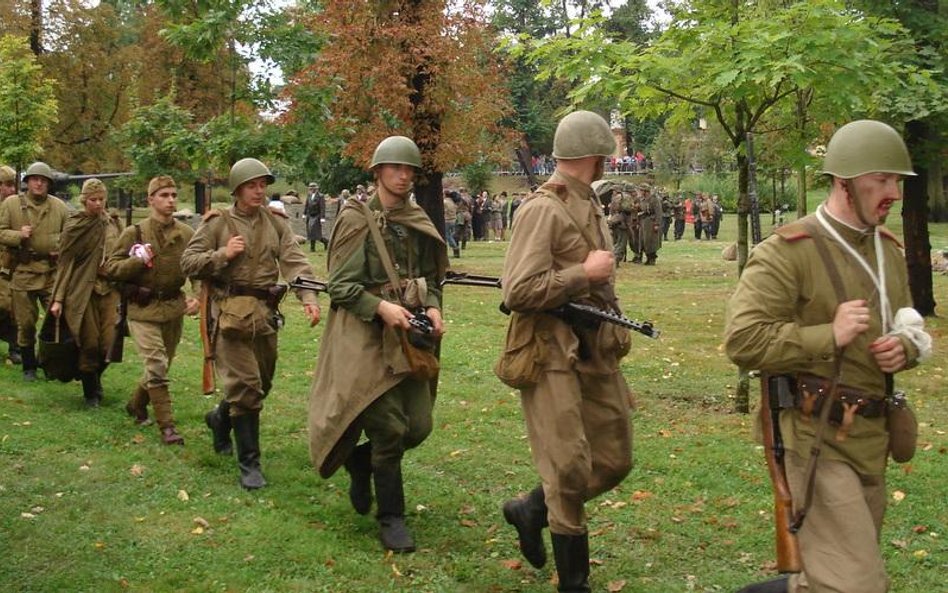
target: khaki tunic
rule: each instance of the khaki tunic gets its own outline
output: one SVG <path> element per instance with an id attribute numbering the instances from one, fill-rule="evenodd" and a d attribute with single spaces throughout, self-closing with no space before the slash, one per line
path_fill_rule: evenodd
<path id="1" fill-rule="evenodd" d="M 140 383 L 146 390 L 169 384 L 168 373 L 181 337 L 186 303 L 185 295 L 181 290 L 187 279 L 181 268 L 181 257 L 195 230 L 176 219 L 165 224 L 153 217 L 125 229 L 106 263 L 106 271 L 110 278 L 123 284 L 144 287 L 150 290 L 153 298 L 145 305 L 130 301 L 126 307 L 130 333 L 144 364 L 144 374 Z M 129 256 L 130 247 L 138 241 L 151 245 L 154 255 L 149 268 L 141 259 Z M 166 297 L 177 294 L 173 299 Z"/>
<path id="2" fill-rule="evenodd" d="M 60 236 L 69 214 L 68 207 L 57 197 L 48 195 L 40 199 L 23 194 L 9 197 L 0 204 L 0 242 L 15 254 L 30 254 L 29 261 L 18 262 L 12 274 L 11 283 L 13 294 L 13 306 L 16 311 L 17 339 L 20 346 L 31 347 L 35 341 L 36 325 L 38 318 L 38 302 L 45 310 L 49 305 L 50 292 L 54 281 L 55 265 L 50 257 L 58 254 Z M 28 224 L 34 227 L 30 239 L 24 243 L 20 234 L 20 228 Z"/>
<path id="3" fill-rule="evenodd" d="M 576 330 L 546 311 L 574 300 L 610 309 L 615 304 L 613 276 L 606 284 L 590 286 L 582 266 L 591 248 L 611 250 L 612 246 L 600 204 L 589 186 L 558 171 L 518 209 L 503 274 L 504 303 L 512 310 L 505 351 L 514 350 L 537 339 L 543 344 L 537 361 L 542 368 L 538 384 L 521 390 L 523 409 L 535 464 L 542 479 L 551 532 L 563 534 L 580 534 L 586 532 L 584 502 L 617 485 L 631 468 L 631 435 L 629 390 L 619 370 L 619 359 L 628 351 L 629 337 L 628 330 L 604 323 L 594 330 Z M 578 225 L 597 241 L 591 247 Z"/>
<path id="4" fill-rule="evenodd" d="M 344 461 L 361 434 L 364 425 L 357 421 L 367 408 L 398 388 L 412 390 L 403 399 L 432 398 L 435 386 L 409 379 L 410 368 L 395 332 L 374 321 L 381 298 L 377 293 L 389 280 L 369 231 L 362 205 L 351 197 L 337 220 L 329 251 L 329 293 L 333 303 L 322 340 L 309 406 L 310 453 L 313 464 L 323 477 L 330 477 Z M 425 277 L 428 287 L 426 307 L 440 308 L 441 297 L 440 282 L 448 265 L 444 243 L 434 226 L 420 207 L 409 202 L 385 212 L 385 227 L 382 234 L 402 278 L 409 278 L 408 253 L 405 246 L 414 251 L 414 277 Z M 428 433 L 422 430 L 423 434 L 406 434 L 405 448 L 419 444 Z M 368 205 L 379 218 L 383 209 L 375 196 Z M 373 445 L 373 464 L 378 453 Z M 430 405 L 429 422 L 425 428 L 430 432 Z M 353 365 L 352 360 L 359 360 L 361 364 Z"/>
<path id="5" fill-rule="evenodd" d="M 781 229 L 754 248 L 729 304 L 725 335 L 725 351 L 734 362 L 748 369 L 758 369 L 771 373 L 811 373 L 828 379 L 833 376 L 835 347 L 832 326 L 839 300 L 810 233 L 820 232 L 840 274 L 846 300 L 867 299 L 872 312 L 869 330 L 859 336 L 844 350 L 840 383 L 882 399 L 885 392 L 884 376 L 867 348 L 883 332 L 877 291 L 867 273 L 810 215 Z M 889 441 L 884 417 L 868 418 L 857 415 L 845 441 L 835 439 L 836 426 L 827 426 L 816 472 L 814 499 L 798 538 L 805 572 L 791 578 L 789 591 L 849 591 L 863 593 L 882 593 L 888 587 L 878 542 L 885 508 L 885 471 Z M 796 506 L 805 498 L 806 465 L 817 422 L 814 418 L 805 418 L 799 409 L 782 410 L 779 424 L 787 451 L 787 477 Z M 885 265 L 886 287 L 893 311 L 912 305 L 901 246 L 890 232 L 880 228 Z M 831 226 L 876 269 L 873 235 L 852 229 L 825 215 Z M 913 344 L 903 339 L 909 366 L 914 365 L 919 353 Z"/>
<path id="6" fill-rule="evenodd" d="M 226 211 L 212 210 L 205 217 L 182 254 L 181 267 L 185 275 L 207 282 L 211 300 L 211 314 L 214 319 L 219 319 L 221 305 L 230 297 L 229 286 L 266 290 L 275 285 L 281 277 L 290 280 L 298 276 L 313 279 L 312 270 L 306 256 L 299 247 L 285 217 L 274 214 L 266 207 L 259 208 L 252 214 L 243 214 L 232 205 Z M 262 401 L 270 391 L 277 358 L 277 342 L 274 312 L 261 300 L 257 300 L 254 316 L 268 321 L 259 325 L 251 339 L 234 339 L 220 333 L 216 337 L 215 353 L 217 371 L 221 375 L 225 397 L 231 404 L 231 416 L 262 410 Z M 245 239 L 246 250 L 231 261 L 226 258 L 226 245 L 234 231 Z M 316 304 L 316 295 L 313 291 L 296 289 L 296 297 L 304 303 Z"/>

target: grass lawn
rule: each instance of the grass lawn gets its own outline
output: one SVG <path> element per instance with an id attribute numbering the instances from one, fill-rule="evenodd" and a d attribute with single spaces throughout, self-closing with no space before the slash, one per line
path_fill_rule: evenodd
<path id="1" fill-rule="evenodd" d="M 448 287 L 445 299 L 447 327 L 434 433 L 404 461 L 410 524 L 420 549 L 415 555 L 389 556 L 381 551 L 373 518 L 357 516 L 348 505 L 345 472 L 324 481 L 310 468 L 305 410 L 322 328 L 309 329 L 295 301 L 283 305 L 289 321 L 280 338 L 280 364 L 262 419 L 263 469 L 271 485 L 250 495 L 238 486 L 235 460 L 214 455 L 202 416 L 215 400 L 200 393 L 201 351 L 196 320 L 189 319 L 172 375 L 175 413 L 186 447 L 160 446 L 156 428 L 135 428 L 122 409 L 141 369 L 129 340 L 125 363 L 112 366 L 104 376 L 106 404 L 94 412 L 84 409 L 79 384 L 22 383 L 18 367 L 0 366 L 0 591 L 8 592 L 397 592 L 551 592 L 552 567 L 537 571 L 520 561 L 514 531 L 501 519 L 499 504 L 536 485 L 517 394 L 500 383 L 490 371 L 504 339 L 506 318 L 497 311 L 499 291 L 483 288 Z M 735 235 L 735 216 L 727 215 L 720 242 L 686 240 L 665 244 L 656 267 L 624 265 L 618 271 L 619 292 L 629 317 L 652 320 L 664 333 L 658 342 L 637 335 L 622 368 L 639 401 L 633 420 L 635 467 L 620 488 L 588 504 L 594 590 L 645 593 L 728 592 L 773 574 L 772 499 L 761 449 L 752 440 L 753 417 L 731 413 L 736 370 L 721 353 L 724 306 L 737 278 L 735 264 L 721 260 L 720 251 Z M 932 361 L 899 376 L 898 384 L 909 393 L 921 422 L 920 449 L 912 463 L 888 468 L 889 507 L 882 543 L 895 593 L 942 591 L 948 568 L 948 463 L 945 320 L 927 320 L 938 350 Z M 504 257 L 503 243 L 473 243 L 453 265 L 458 270 L 499 275 Z M 948 225 L 931 225 L 933 246 L 948 246 Z M 948 304 L 948 276 L 935 276 L 936 301 Z M 312 257 L 318 275 L 326 269 L 322 249 Z"/>

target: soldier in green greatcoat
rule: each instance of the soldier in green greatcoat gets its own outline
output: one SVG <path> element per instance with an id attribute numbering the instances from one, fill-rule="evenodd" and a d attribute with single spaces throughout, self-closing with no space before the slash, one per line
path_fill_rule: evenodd
<path id="1" fill-rule="evenodd" d="M 351 479 L 350 502 L 357 513 L 366 514 L 371 510 L 373 484 L 381 546 L 396 553 L 415 551 L 415 542 L 405 522 L 405 496 L 401 461 L 406 451 L 424 442 L 432 428 L 432 412 L 437 379 L 418 378 L 413 372 L 401 341 L 410 337 L 410 317 L 422 310 L 431 321 L 434 340 L 443 333 L 440 284 L 448 263 L 445 243 L 424 210 L 409 200 L 416 172 L 421 168 L 421 155 L 415 143 L 405 136 L 391 136 L 378 144 L 371 163 L 379 191 L 365 204 L 352 197 L 344 207 L 334 229 L 329 250 L 329 291 L 332 307 L 320 350 L 309 406 L 310 455 L 321 476 L 329 477 L 343 464 Z M 357 444 L 363 432 L 367 440 Z M 376 239 L 384 244 L 382 252 Z"/>
<path id="2" fill-rule="evenodd" d="M 35 162 L 28 167 L 24 175 L 27 188 L 26 192 L 15 197 L 9 197 L 0 204 L 0 242 L 7 247 L 14 267 L 11 282 L 17 329 L 17 342 L 21 350 L 24 380 L 32 382 L 36 379 L 37 360 L 35 351 L 36 329 L 40 305 L 45 310 L 49 307 L 52 287 L 55 278 L 60 236 L 69 215 L 69 209 L 61 199 L 47 193 L 54 177 L 51 168 L 44 162 Z"/>
<path id="3" fill-rule="evenodd" d="M 182 291 L 187 279 L 181 268 L 181 256 L 195 232 L 190 226 L 173 218 L 178 193 L 175 182 L 170 176 L 161 175 L 152 179 L 147 188 L 150 213 L 148 218 L 125 229 L 106 262 L 106 270 L 109 277 L 121 283 L 128 300 L 127 314 L 129 331 L 144 364 L 144 373 L 126 405 L 126 412 L 142 427 L 150 422 L 146 405 L 151 403 L 163 444 L 184 444 L 184 438 L 177 432 L 172 413 L 168 373 L 182 334 L 184 315 L 197 313 L 198 299 Z"/>
<path id="4" fill-rule="evenodd" d="M 22 361 L 16 335 L 17 335 L 16 324 L 13 310 L 11 281 L 12 261 L 6 248 L 0 243 L 0 339 L 8 343 L 8 359 L 14 364 L 20 364 Z M 12 196 L 16 196 L 16 171 L 10 167 L 5 165 L 0 167 L 0 203 Z"/>

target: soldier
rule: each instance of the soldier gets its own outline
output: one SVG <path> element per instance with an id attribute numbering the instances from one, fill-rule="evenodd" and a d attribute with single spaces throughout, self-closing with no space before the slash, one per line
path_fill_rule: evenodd
<path id="1" fill-rule="evenodd" d="M 694 232 L 694 236 L 695 240 L 701 240 L 702 234 L 703 221 L 701 211 L 704 200 L 703 194 L 700 192 L 694 192 L 694 196 L 692 200 L 691 209 L 691 213 L 693 218 Z"/>
<path id="2" fill-rule="evenodd" d="M 14 364 L 20 364 L 22 361 L 16 337 L 16 324 L 13 311 L 12 300 L 11 276 L 13 264 L 10 254 L 4 246 L 0 245 L 0 339 L 8 343 L 8 350 L 7 359 Z M 0 203 L 16 193 L 16 171 L 8 166 L 0 166 Z"/>
<path id="3" fill-rule="evenodd" d="M 401 463 L 404 452 L 421 444 L 431 432 L 435 381 L 414 374 L 405 353 L 410 320 L 419 309 L 430 318 L 435 340 L 443 333 L 440 284 L 448 264 L 444 242 L 424 211 L 408 199 L 416 172 L 421 166 L 421 155 L 413 140 L 402 136 L 391 136 L 380 142 L 370 163 L 378 185 L 377 196 L 366 205 L 351 200 L 345 206 L 333 234 L 330 252 L 328 288 L 333 306 L 321 345 L 309 407 L 310 455 L 321 476 L 328 478 L 343 464 L 350 475 L 350 502 L 357 513 L 366 514 L 371 510 L 373 481 L 381 546 L 396 553 L 415 551 L 415 543 L 405 523 L 405 501 Z M 356 446 L 363 431 L 368 440 Z"/>
<path id="4" fill-rule="evenodd" d="M 904 258 L 898 240 L 882 226 L 891 207 L 901 198 L 901 179 L 914 174 L 906 146 L 896 131 L 884 123 L 861 119 L 837 129 L 827 147 L 822 170 L 832 180 L 829 196 L 816 213 L 784 226 L 753 249 L 730 302 L 725 337 L 726 354 L 737 364 L 773 375 L 786 374 L 799 398 L 780 412 L 779 425 L 786 451 L 783 461 L 795 511 L 804 511 L 806 519 L 797 535 L 803 572 L 745 588 L 742 593 L 794 593 L 832 591 L 842 593 L 883 593 L 889 589 L 879 541 L 886 504 L 885 477 L 888 453 L 905 462 L 887 424 L 887 406 L 893 404 L 892 374 L 911 367 L 931 353 L 931 340 L 912 305 Z M 837 397 L 823 415 L 824 396 L 838 380 Z M 814 472 L 809 471 L 808 458 L 819 455 Z"/>
<path id="5" fill-rule="evenodd" d="M 497 368 L 513 369 L 524 359 L 539 366 L 537 373 L 526 373 L 521 381 L 507 377 L 508 384 L 519 388 L 533 459 L 543 483 L 523 498 L 508 500 L 503 506 L 504 519 L 516 528 L 521 552 L 535 568 L 546 563 L 542 529 L 549 525 L 561 592 L 589 592 L 589 545 L 584 503 L 619 484 L 631 468 L 630 392 L 619 369 L 619 359 L 629 351 L 629 331 L 606 322 L 595 328 L 571 325 L 546 311 L 572 300 L 618 311 L 614 289 L 615 259 L 602 209 L 589 184 L 603 176 L 604 158 L 614 153 L 616 143 L 605 120 L 594 112 L 576 111 L 566 116 L 557 127 L 554 138 L 555 173 L 519 209 L 505 263 L 503 278 L 504 302 L 512 311 L 505 352 Z"/>
<path id="6" fill-rule="evenodd" d="M 645 257 L 644 265 L 655 265 L 657 254 L 662 244 L 662 225 L 663 215 L 661 199 L 649 186 L 645 185 L 641 189 L 638 207 L 638 216 L 640 239 L 639 246 Z"/>
<path id="7" fill-rule="evenodd" d="M 309 192 L 304 205 L 304 216 L 306 220 L 307 238 L 309 240 L 311 253 L 315 251 L 315 243 L 318 241 L 323 244 L 324 248 L 328 248 L 328 240 L 323 237 L 322 224 L 325 218 L 325 197 L 320 193 L 318 184 L 311 182 L 308 187 Z"/>
<path id="8" fill-rule="evenodd" d="M 106 263 L 106 271 L 110 278 L 123 283 L 123 290 L 128 299 L 127 316 L 130 334 L 143 361 L 144 372 L 124 409 L 141 427 L 150 423 L 146 405 L 151 402 L 163 444 L 183 444 L 185 440 L 176 430 L 172 412 L 168 373 L 182 335 L 184 314 L 194 315 L 198 309 L 198 300 L 182 291 L 186 278 L 181 269 L 181 257 L 194 232 L 191 227 L 173 218 L 176 209 L 177 191 L 175 182 L 169 175 L 152 178 L 147 187 L 150 214 L 147 219 L 124 230 Z"/>
<path id="9" fill-rule="evenodd" d="M 230 170 L 229 187 L 236 203 L 230 209 L 209 211 L 182 254 L 181 267 L 184 274 L 207 283 L 201 288 L 208 291 L 210 315 L 215 321 L 215 353 L 217 368 L 223 383 L 224 399 L 204 417 L 212 432 L 215 451 L 229 454 L 231 450 L 231 427 L 235 436 L 241 485 L 248 490 L 266 486 L 260 467 L 259 424 L 263 401 L 271 389 L 277 361 L 277 333 L 284 321 L 278 307 L 286 286 L 277 284 L 280 277 L 292 279 L 299 276 L 312 279 L 312 270 L 285 218 L 272 213 L 266 206 L 266 189 L 275 179 L 264 163 L 252 158 L 244 158 L 234 164 Z M 319 322 L 320 312 L 314 291 L 299 289 L 295 292 L 312 327 Z"/>
<path id="10" fill-rule="evenodd" d="M 621 189 L 615 188 L 612 192 L 612 197 L 608 208 L 609 212 L 607 222 L 610 229 L 614 246 L 613 251 L 617 265 L 621 262 L 625 262 L 628 250 L 629 236 L 629 220 L 631 205 L 631 200 Z"/>
<path id="11" fill-rule="evenodd" d="M 16 198 L 10 197 L 0 205 L 0 242 L 7 247 L 14 265 L 11 282 L 13 293 L 13 307 L 16 313 L 17 333 L 17 342 L 21 350 L 24 380 L 33 382 L 36 378 L 37 361 L 35 350 L 36 325 L 40 306 L 45 310 L 49 308 L 51 291 L 55 277 L 60 236 L 69 214 L 67 206 L 58 198 L 47 193 L 54 177 L 51 168 L 44 162 L 35 162 L 28 167 L 24 175 L 27 191 Z"/>
<path id="12" fill-rule="evenodd" d="M 711 198 L 710 208 L 711 212 L 710 239 L 716 241 L 721 221 L 723 217 L 723 208 L 720 202 L 718 194 L 713 194 Z"/>
<path id="13" fill-rule="evenodd" d="M 673 214 L 673 206 L 670 198 L 664 190 L 662 190 L 660 198 L 661 199 L 662 221 L 662 240 L 663 242 L 668 240 L 668 232 L 672 226 Z"/>
<path id="14" fill-rule="evenodd" d="M 704 194 L 699 204 L 699 215 L 701 223 L 701 228 L 703 232 L 705 240 L 710 240 L 713 232 L 714 215 L 714 211 L 710 195 Z"/>
<path id="15" fill-rule="evenodd" d="M 460 249 L 456 238 L 458 213 L 458 207 L 457 202 L 459 198 L 456 191 L 451 190 L 443 190 L 443 203 L 445 226 L 445 236 L 447 243 L 450 247 L 455 258 L 460 257 Z"/>
<path id="16" fill-rule="evenodd" d="M 75 338 L 79 353 L 77 364 L 85 402 L 88 407 L 99 407 L 103 397 L 101 376 L 107 365 L 108 354 L 116 337 L 116 326 L 119 295 L 107 278 L 104 269 L 105 259 L 115 245 L 123 226 L 117 215 L 110 215 L 107 210 L 107 192 L 104 184 L 100 179 L 92 178 L 84 181 L 79 198 L 82 209 L 70 215 L 61 235 L 59 256 L 49 312 L 53 315 L 65 319 L 70 331 Z"/>
<path id="17" fill-rule="evenodd" d="M 681 239 L 684 233 L 686 221 L 685 206 L 681 193 L 676 198 L 673 207 L 674 229 L 674 240 L 677 241 Z"/>

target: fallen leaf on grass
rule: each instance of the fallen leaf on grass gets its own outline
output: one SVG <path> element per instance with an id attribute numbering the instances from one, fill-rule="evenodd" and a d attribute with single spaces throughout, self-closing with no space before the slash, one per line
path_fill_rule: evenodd
<path id="1" fill-rule="evenodd" d="M 35 506 L 30 509 L 32 513 L 38 514 L 44 512 L 45 508 L 41 506 Z"/>
<path id="2" fill-rule="evenodd" d="M 191 534 L 196 535 L 200 535 L 204 533 L 204 528 L 199 525 L 199 526 L 195 527 L 191 532 Z"/>
<path id="3" fill-rule="evenodd" d="M 620 592 L 624 588 L 626 584 L 626 580 L 620 580 L 616 581 L 612 581 L 607 584 L 607 591 L 610 593 L 616 593 Z"/>
<path id="4" fill-rule="evenodd" d="M 190 497 L 186 490 L 179 490 L 177 493 L 177 498 L 181 501 L 188 501 Z"/>
<path id="5" fill-rule="evenodd" d="M 402 577 L 403 575 L 398 568 L 396 564 L 393 563 L 391 566 L 393 574 L 397 577 Z"/>
<path id="6" fill-rule="evenodd" d="M 206 529 L 211 527 L 210 526 L 209 522 L 205 519 L 199 516 L 193 519 L 193 523 L 194 523 Z"/>
<path id="7" fill-rule="evenodd" d="M 27 512 L 22 512 L 20 517 L 27 519 L 31 519 L 35 518 L 35 514 Z"/>
<path id="8" fill-rule="evenodd" d="M 633 493 L 631 498 L 633 502 L 640 502 L 652 497 L 653 495 L 651 492 L 643 490 L 637 490 L 633 492 Z"/>
<path id="9" fill-rule="evenodd" d="M 106 546 L 107 545 L 103 542 L 96 542 L 94 545 L 95 548 L 100 550 L 105 548 Z"/>
<path id="10" fill-rule="evenodd" d="M 890 543 L 893 547 L 895 547 L 899 549 L 906 549 L 908 545 L 906 541 L 904 540 L 891 540 Z"/>
<path id="11" fill-rule="evenodd" d="M 138 477 L 142 476 L 145 467 L 138 464 L 134 464 L 130 469 L 131 476 Z"/>
<path id="12" fill-rule="evenodd" d="M 917 559 L 922 559 L 926 558 L 929 554 L 927 550 L 921 549 L 914 552 L 913 551 L 913 556 Z"/>
<path id="13" fill-rule="evenodd" d="M 895 490 L 892 495 L 893 500 L 896 502 L 900 502 L 905 499 L 906 495 L 903 491 L 899 490 Z"/>
<path id="14" fill-rule="evenodd" d="M 251 554 L 244 557 L 244 562 L 249 562 L 254 560 L 255 558 L 255 556 Z"/>
<path id="15" fill-rule="evenodd" d="M 141 444 L 145 442 L 145 437 L 142 433 L 138 433 L 132 437 L 131 441 L 135 444 Z"/>
<path id="16" fill-rule="evenodd" d="M 591 558 L 589 562 L 591 565 L 598 566 L 602 566 L 604 563 L 601 559 Z"/>
<path id="17" fill-rule="evenodd" d="M 923 533 L 928 530 L 928 527 L 924 525 L 917 525 L 912 528 L 913 533 L 919 534 Z"/>
<path id="18" fill-rule="evenodd" d="M 512 559 L 506 559 L 502 561 L 502 565 L 506 568 L 510 570 L 520 570 L 522 567 L 522 563 L 520 560 Z"/>
<path id="19" fill-rule="evenodd" d="M 477 522 L 473 520 L 469 519 L 463 519 L 459 522 L 462 526 L 472 528 L 477 526 Z"/>

